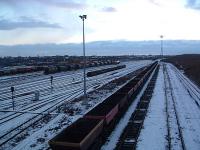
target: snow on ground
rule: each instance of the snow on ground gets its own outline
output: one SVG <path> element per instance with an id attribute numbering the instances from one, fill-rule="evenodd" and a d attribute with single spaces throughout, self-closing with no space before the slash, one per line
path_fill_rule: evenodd
<path id="1" fill-rule="evenodd" d="M 167 66 L 167 70 L 172 87 L 171 88 L 167 87 L 167 95 L 169 115 L 169 122 L 171 137 L 170 141 L 171 143 L 170 145 L 172 149 L 182 149 L 182 147 L 177 124 L 177 118 L 175 117 L 173 104 L 172 99 L 172 95 L 175 102 L 175 106 L 177 111 L 177 115 L 179 119 L 180 123 L 180 128 L 183 136 L 183 140 L 186 150 L 200 150 L 200 110 L 198 106 L 189 92 L 190 89 L 183 85 L 183 84 L 178 77 L 176 70 L 174 66 L 170 64 L 166 64 Z M 164 77 L 162 67 L 160 69 L 153 96 L 151 100 L 149 109 L 143 125 L 143 129 L 142 129 L 138 140 L 137 147 L 138 150 L 142 150 L 146 149 L 151 150 L 165 150 L 169 145 L 167 138 L 167 118 L 165 97 L 164 92 L 165 94 Z M 169 95 L 169 91 L 171 91 L 171 98 Z M 188 80 L 186 77 L 184 80 Z"/>
<path id="2" fill-rule="evenodd" d="M 11 146 L 6 148 L 11 150 L 14 146 L 15 148 L 13 149 L 27 149 L 25 150 L 32 149 L 46 149 L 48 146 L 48 140 L 50 139 L 57 134 L 64 128 L 69 125 L 75 120 L 79 118 L 80 116 L 84 114 L 97 104 L 103 100 L 108 96 L 110 95 L 120 87 L 121 86 L 118 86 L 113 89 L 105 89 L 97 90 L 97 92 L 91 92 L 93 93 L 88 95 L 88 96 L 90 100 L 89 100 L 87 105 L 82 105 L 82 103 L 78 102 L 72 103 L 70 102 L 65 104 L 65 108 L 69 109 L 73 111 L 73 114 L 69 116 L 65 114 L 65 115 L 62 114 L 54 116 L 54 119 L 50 118 L 50 121 L 45 124 L 45 122 L 40 124 L 41 125 L 37 126 L 31 130 L 27 131 L 25 135 L 27 136 L 23 141 L 19 141 L 17 145 L 13 143 L 13 145 L 9 145 Z M 119 71 L 113 71 L 116 73 L 107 73 L 91 78 L 87 79 L 92 81 L 90 83 L 89 80 L 87 84 L 91 83 L 92 87 L 87 90 L 90 91 L 96 89 L 95 85 L 100 86 L 97 88 L 102 88 L 103 85 L 113 80 L 140 68 L 150 63 L 152 61 L 138 61 L 134 62 L 126 62 L 127 66 L 128 67 Z M 43 107 L 37 110 L 34 112 L 40 112 L 43 110 L 39 110 L 42 109 L 46 109 L 47 107 L 51 107 L 52 103 L 48 104 L 47 104 Z M 82 90 L 82 83 L 76 86 L 79 86 L 80 90 L 79 92 L 83 91 Z M 52 94 L 45 96 L 48 98 L 52 97 L 53 93 L 50 93 Z M 60 83 L 63 80 L 67 80 L 65 78 L 59 77 L 61 79 Z M 25 85 L 23 81 L 21 87 Z M 56 93 L 60 93 L 55 89 L 54 89 Z M 30 85 L 30 81 L 26 84 Z M 71 88 L 71 92 L 75 89 Z M 32 87 L 37 88 L 37 84 L 35 87 L 34 86 Z M 14 127 L 16 123 L 18 122 L 14 123 Z M 63 95 L 62 91 L 61 94 Z M 71 78 L 69 75 L 68 76 Z M 97 81 L 100 80 L 102 81 Z"/>
<path id="3" fill-rule="evenodd" d="M 197 102 L 200 102 L 199 97 L 194 95 L 200 95 L 199 90 L 193 91 L 193 95 L 191 91 L 194 87 L 191 85 L 187 84 L 187 87 L 183 85 L 184 81 L 189 80 L 187 77 L 181 78 L 180 79 L 177 73 L 177 69 L 171 64 L 166 64 L 169 75 L 170 82 L 172 83 L 172 89 L 169 88 L 169 83 L 167 83 L 167 96 L 165 97 L 165 89 L 163 69 L 161 64 L 156 84 L 152 98 L 150 102 L 149 108 L 139 138 L 138 137 L 137 149 L 140 150 L 146 149 L 151 150 L 162 150 L 166 149 L 168 145 L 167 134 L 167 126 L 166 97 L 167 97 L 168 101 L 169 123 L 171 135 L 171 145 L 172 149 L 181 149 L 180 142 L 181 144 L 178 134 L 176 119 L 173 106 L 172 97 L 173 96 L 177 110 L 177 115 L 179 116 L 181 128 L 186 149 L 189 150 L 200 150 L 200 109 Z M 113 89 L 102 89 L 97 92 L 94 91 L 89 97 L 88 105 L 84 105 L 79 101 L 72 103 L 66 103 L 65 107 L 75 111 L 71 115 L 67 115 L 62 112 L 54 117 L 46 124 L 42 124 L 31 131 L 28 131 L 29 136 L 22 141 L 17 145 L 6 148 L 11 150 L 14 146 L 14 150 L 33 150 L 46 149 L 48 146 L 48 140 L 52 138 L 64 128 L 69 125 L 84 114 L 91 109 L 100 102 L 119 88 L 117 87 Z M 111 77 L 111 73 L 107 73 L 103 75 L 99 75 L 98 78 L 93 77 L 88 80 L 95 80 L 97 87 L 91 87 L 88 91 L 96 90 L 96 88 L 102 88 L 104 84 L 112 80 L 130 72 L 130 70 L 137 69 L 139 65 L 143 66 L 150 62 L 135 62 L 135 67 L 129 63 L 129 67 L 121 71 L 115 71 Z M 136 106 L 137 100 L 130 106 L 131 110 L 129 108 L 126 114 L 109 138 L 109 142 L 104 145 L 101 149 L 114 149 L 116 145 L 118 139 L 132 111 Z M 16 124 L 12 121 L 4 128 L 11 128 L 12 124 Z M 58 76 L 57 80 L 65 80 L 65 78 L 59 77 L 59 74 L 55 75 Z M 99 82 L 97 78 L 105 79 L 104 83 L 103 81 Z M 42 108 L 42 110 L 52 105 L 48 104 Z M 24 116 L 30 116 L 34 114 L 25 114 Z M 32 81 L 29 79 L 28 84 Z M 170 89 L 172 94 L 170 95 Z M 40 112 L 39 108 L 37 111 Z M 41 79 L 44 78 L 40 76 Z M 179 73 L 183 73 L 179 71 Z"/>
<path id="4" fill-rule="evenodd" d="M 66 127 L 71 123 L 75 121 L 82 116 L 78 115 L 76 115 L 72 117 L 68 116 L 65 114 L 60 114 L 45 126 L 43 127 L 38 131 L 34 133 L 28 138 L 24 140 L 22 144 L 20 144 L 13 148 L 13 150 L 26 150 L 47 149 L 48 145 L 47 141 L 55 136 L 55 133 L 57 133 L 57 131 L 61 129 L 62 126 L 64 126 Z"/>
<path id="5" fill-rule="evenodd" d="M 76 120 L 92 109 L 94 107 L 103 100 L 110 96 L 113 92 L 117 90 L 119 87 L 114 88 L 116 89 L 108 90 L 103 90 L 103 89 L 97 92 L 93 92 L 92 94 L 88 94 L 88 96 L 87 105 L 83 105 L 82 102 L 78 102 L 66 104 L 67 105 L 66 107 L 77 111 L 71 116 L 66 116 L 66 114 L 62 114 L 53 119 L 53 120 L 46 125 L 42 127 L 41 128 L 40 130 L 34 133 L 29 137 L 27 138 L 14 148 L 14 150 L 30 150 L 35 149 L 33 150 L 47 149 L 48 146 L 49 148 L 48 141 L 49 140 L 59 133 L 60 131 L 68 126 Z M 87 92 L 91 90 L 89 88 Z"/>

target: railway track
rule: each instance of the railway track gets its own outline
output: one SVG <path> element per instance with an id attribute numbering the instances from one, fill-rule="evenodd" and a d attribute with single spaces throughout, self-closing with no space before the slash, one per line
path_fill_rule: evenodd
<path id="1" fill-rule="evenodd" d="M 33 103 L 33 105 L 28 105 L 28 106 L 24 108 L 19 110 L 20 111 L 24 111 L 33 112 L 35 111 L 42 112 L 38 109 L 41 109 L 47 105 L 52 103 L 53 104 L 58 101 L 58 102 L 60 101 L 62 102 L 65 98 L 69 97 L 69 95 L 74 94 L 80 91 L 81 91 L 80 86 L 78 87 L 70 89 L 72 90 L 64 91 L 63 91 L 58 94 L 56 94 L 47 99 L 47 98 L 44 99 L 36 103 Z M 13 119 L 16 119 L 18 117 L 24 115 L 20 113 L 12 113 L 8 115 L 6 115 L 0 118 L 0 125 L 4 124 Z M 88 83 L 87 85 L 87 89 L 89 89 L 97 86 L 97 83 Z M 68 94 L 67 96 L 65 93 L 67 92 Z M 102 84 L 104 84 L 103 81 Z"/>
<path id="2" fill-rule="evenodd" d="M 180 72 L 179 70 L 174 67 L 175 66 L 170 65 L 172 69 L 176 72 L 176 76 L 177 76 L 179 80 L 183 85 L 189 94 L 190 96 L 194 101 L 200 110 L 200 92 L 198 88 L 181 73 Z"/>
<path id="3" fill-rule="evenodd" d="M 121 88 L 111 95 L 105 99 L 105 100 L 85 114 L 78 122 L 74 122 L 74 124 L 78 123 L 79 121 L 80 125 L 75 125 L 74 127 L 80 128 L 80 132 L 78 129 L 74 129 L 74 130 L 70 128 L 69 129 L 70 134 L 65 134 L 66 136 L 70 135 L 74 137 L 73 139 L 77 139 L 75 137 L 79 138 L 78 139 L 74 141 L 75 142 L 74 146 L 77 145 L 77 146 L 90 147 L 89 149 L 99 149 L 100 147 L 99 142 L 104 141 L 106 140 L 108 136 L 123 114 L 127 109 L 128 104 L 132 103 L 134 98 L 133 97 L 137 95 L 137 94 L 142 88 L 147 80 L 151 76 L 152 72 L 156 66 L 157 62 L 155 62 L 150 65 L 144 69 L 144 68 L 139 70 L 141 71 L 135 76 L 137 77 L 132 77 L 128 80 L 131 80 L 125 84 Z M 95 132 L 94 131 L 89 129 L 93 127 L 94 123 L 95 122 L 99 122 L 100 127 L 102 124 L 103 120 L 106 122 L 104 123 L 106 127 L 99 138 L 99 140 L 94 137 L 91 139 L 89 138 L 92 138 L 91 132 Z M 80 140 L 84 137 L 83 136 L 86 136 L 88 140 L 89 139 L 90 139 L 88 144 L 84 143 L 87 145 L 82 144 L 80 145 L 79 140 Z M 101 120 L 97 121 L 93 120 L 95 116 Z M 52 141 L 52 146 L 53 144 L 55 139 L 55 145 L 56 143 L 56 137 Z M 85 125 L 89 122 L 91 122 L 91 125 Z M 70 143 L 74 143 L 70 139 Z M 85 121 L 86 124 L 81 124 Z M 80 135 L 81 139 L 77 135 L 81 134 Z M 94 139 L 96 142 L 93 143 Z M 119 99 L 115 99 L 118 98 L 119 96 Z M 119 109 L 120 111 L 117 110 Z"/>
<path id="4" fill-rule="evenodd" d="M 78 87 L 79 87 L 81 86 L 76 84 L 79 82 L 75 83 L 70 83 L 69 85 L 69 83 L 65 85 L 64 83 L 62 86 L 53 88 L 54 89 L 50 88 L 52 87 L 44 88 L 41 90 L 40 91 L 40 97 L 41 97 L 40 101 L 46 97 L 48 97 L 49 94 L 51 94 L 51 96 L 57 95 L 58 97 L 58 94 L 62 94 L 64 92 L 62 91 L 68 92 L 68 90 L 73 90 L 74 88 L 74 90 Z M 15 97 L 15 101 L 17 101 L 18 105 L 21 102 L 29 102 L 34 103 L 34 95 L 33 94 L 25 96 L 26 97 L 22 99 L 21 100 L 19 96 L 17 100 L 16 99 L 18 97 Z M 12 108 L 11 101 L 8 101 L 8 102 L 1 104 L 0 110 L 11 108 Z M 79 83 L 81 83 L 80 81 Z M 16 104 L 15 106 L 17 106 Z M 11 107 L 8 107 L 9 106 Z M 7 108 L 4 108 L 5 107 Z"/>
<path id="5" fill-rule="evenodd" d="M 17 84 L 27 83 L 40 80 L 49 79 L 49 76 L 52 74 L 44 76 L 43 73 L 43 71 L 39 71 L 39 72 L 30 73 L 17 75 L 14 75 L 6 77 L 0 77 L 0 84 L 1 82 L 0 88 L 11 86 Z M 66 72 L 61 72 L 57 74 L 53 74 L 53 76 L 58 77 L 61 75 L 66 76 Z M 98 69 L 95 67 L 90 67 L 92 68 L 87 68 L 87 70 L 96 70 Z M 108 66 L 100 66 L 98 68 L 105 68 Z M 68 72 L 67 71 L 67 75 L 69 72 L 69 76 L 70 75 L 72 71 Z M 113 65 L 108 65 L 111 66 L 115 66 Z M 31 79 L 30 81 L 28 80 Z M 35 78 L 36 77 L 38 78 Z M 33 79 L 34 78 L 36 79 Z"/>
<path id="6" fill-rule="evenodd" d="M 165 63 L 164 65 L 163 63 L 164 84 L 165 86 L 165 97 L 166 105 L 167 125 L 167 129 L 168 149 L 179 149 L 186 150 L 185 143 L 184 141 L 182 128 L 180 124 L 179 114 L 178 113 L 177 109 L 175 96 L 174 96 L 172 84 L 170 79 L 169 74 Z"/>
<path id="7" fill-rule="evenodd" d="M 61 100 L 55 104 L 55 105 L 48 108 L 49 109 L 44 109 L 41 111 L 41 115 L 40 113 L 31 118 L 22 124 L 18 126 L 1 136 L 0 137 L 0 150 L 2 146 L 3 149 L 4 147 L 4 145 L 7 144 L 24 132 L 27 132 L 25 131 L 29 129 L 27 128 L 32 128 L 33 125 L 37 124 L 37 122 L 39 122 L 47 116 L 51 115 L 51 113 L 58 110 L 56 109 L 64 104 L 62 103 L 70 102 L 70 100 L 74 98 L 80 96 L 78 95 L 82 95 L 83 91 L 83 90 L 78 89 L 78 91 L 75 91 L 69 95 L 68 100 L 69 101 L 64 100 L 66 101 Z M 95 87 L 96 87 L 96 84 L 95 84 L 90 88 Z M 56 116 L 57 115 L 54 115 L 54 119 Z M 69 96 L 70 98 L 69 100 Z"/>
<path id="8" fill-rule="evenodd" d="M 57 94 L 55 93 L 59 94 L 59 91 L 62 95 L 64 93 L 63 90 L 66 92 L 68 91 L 66 90 L 74 90 L 72 89 L 76 90 L 76 88 L 80 88 L 80 84 L 82 84 L 82 81 L 75 81 L 77 82 L 65 83 L 61 84 L 63 85 L 56 84 L 53 89 L 51 87 L 45 88 L 44 87 L 41 91 L 40 89 L 40 97 L 48 96 L 49 94 L 54 95 L 54 93 Z M 98 79 L 88 79 L 87 82 L 89 85 L 95 82 L 95 84 L 104 84 L 106 80 L 107 81 L 113 78 L 114 75 L 110 76 L 108 76 L 103 79 L 102 79 L 103 77 Z M 11 101 L 9 102 L 0 106 L 2 107 L 1 110 L 5 105 L 8 108 L 12 108 L 12 106 Z M 22 100 L 17 100 L 17 102 L 24 101 L 32 101 L 33 97 L 34 96 L 30 97 L 32 96 L 28 97 L 30 98 L 26 98 Z M 90 88 L 89 86 L 88 88 Z M 8 107 L 9 106 L 11 107 Z"/>
<path id="9" fill-rule="evenodd" d="M 29 92 L 31 91 L 38 90 L 42 92 L 48 90 L 46 89 L 51 89 L 50 78 L 46 78 L 45 80 L 39 80 L 35 82 L 28 83 L 24 84 L 26 85 L 22 84 L 15 87 L 16 89 L 15 94 L 17 95 L 23 93 Z M 72 82 L 71 76 L 63 76 L 65 77 L 61 77 L 60 81 L 56 79 L 54 79 L 56 83 L 55 86 L 61 86 L 65 84 L 69 84 L 67 83 Z M 5 99 L 4 100 L 10 99 L 11 95 L 10 89 L 8 88 L 6 89 L 2 89 L 3 91 L 1 94 L 1 99 Z M 76 75 L 77 79 L 79 79 L 78 76 L 79 75 Z"/>
<path id="10" fill-rule="evenodd" d="M 32 111 L 37 110 L 33 107 L 36 107 L 37 109 L 38 105 L 40 109 L 41 105 L 43 106 L 50 102 L 54 101 L 55 100 L 54 97 L 55 99 L 55 96 L 59 98 L 63 98 L 62 97 L 58 97 L 59 95 L 63 95 L 65 92 L 69 92 L 67 91 L 66 90 L 69 90 L 69 89 L 72 90 L 72 89 L 76 91 L 77 91 L 77 88 L 78 87 L 80 87 L 80 85 L 77 85 L 77 86 L 76 88 L 72 87 L 74 88 L 69 87 L 65 88 L 65 90 L 65 91 L 63 91 L 57 95 L 57 94 L 52 97 L 53 98 L 46 100 L 39 100 L 41 101 L 36 104 L 32 105 L 31 105 L 20 110 L 21 111 Z M 103 84 L 105 83 L 104 80 L 100 79 L 97 79 L 95 82 L 95 84 Z M 7 118 L 5 119 L 9 121 L 10 119 L 10 115 L 8 118 L 8 116 L 4 116 L 6 117 L 0 118 L 1 123 L 0 121 L 0 125 L 1 124 L 3 119 L 5 118 Z M 94 80 L 89 80 L 88 83 L 88 85 L 92 85 L 92 81 Z M 11 117 L 13 118 L 17 117 L 15 116 Z M 60 90 L 64 90 L 63 88 Z M 90 88 L 90 86 L 87 87 Z M 59 92 L 57 91 L 56 91 L 57 93 Z M 29 109 L 30 107 L 31 109 L 31 110 Z M 54 99 L 54 100 L 51 100 L 52 99 Z M 4 120 L 3 122 L 5 122 Z M 19 114 L 18 115 L 19 117 Z"/>
<path id="11" fill-rule="evenodd" d="M 153 75 L 148 84 L 146 89 L 142 95 L 138 104 L 135 110 L 132 114 L 128 122 L 128 123 L 121 134 L 121 135 L 115 148 L 117 150 L 132 150 L 136 149 L 137 140 L 139 136 L 141 128 L 142 128 L 143 122 L 145 118 L 150 100 L 152 96 L 154 88 L 158 73 L 159 69 L 159 67 L 158 67 L 153 74 Z"/>
<path id="12" fill-rule="evenodd" d="M 39 80 L 37 84 L 37 86 L 32 85 L 26 85 L 26 87 L 24 87 L 21 85 L 19 85 L 23 87 L 23 88 L 18 90 L 18 92 L 16 91 L 17 92 L 16 95 L 21 93 L 33 91 L 36 89 L 40 91 L 40 97 L 45 96 L 51 94 L 55 93 L 54 92 L 58 92 L 59 90 L 63 91 L 62 90 L 66 89 L 71 89 L 71 87 L 66 87 L 71 85 L 75 86 L 79 86 L 77 83 L 77 85 L 72 82 L 71 80 L 71 76 L 70 75 L 67 79 L 66 77 L 59 82 L 54 85 L 53 91 L 48 83 L 47 88 L 45 88 L 45 84 L 42 82 L 41 84 Z M 117 77 L 115 74 L 108 73 L 98 77 L 103 78 L 103 80 L 101 79 L 96 79 L 96 77 L 92 77 L 92 78 L 87 80 L 87 82 L 94 80 L 101 82 L 106 79 L 109 80 L 109 79 Z M 6 94 L 8 95 L 7 98 L 9 101 L 7 102 L 6 107 L 7 109 L 9 104 L 11 109 L 12 105 L 11 95 L 10 91 Z M 23 98 L 25 102 L 26 101 L 31 101 L 33 99 L 33 95 L 31 98 L 29 95 L 29 98 Z M 129 71 L 133 70 L 132 69 L 132 67 L 130 67 L 126 70 Z M 83 81 L 79 79 L 79 80 L 75 82 L 77 82 L 81 83 Z M 15 101 L 20 101 L 19 99 L 15 99 Z M 57 79 L 55 77 L 55 83 Z M 1 98 L 4 99 L 7 97 L 5 97 Z M 78 75 L 79 77 L 81 76 L 79 75 Z M 61 82 L 64 81 L 66 82 Z M 115 72 L 117 72 L 116 70 Z M 18 86 L 17 88 L 19 88 Z M 42 88 L 39 88 L 40 87 Z"/>
<path id="13" fill-rule="evenodd" d="M 171 150 L 171 137 L 170 126 L 169 119 L 170 121 L 169 108 L 169 102 L 168 102 L 166 89 L 167 87 L 166 86 L 166 82 L 167 82 L 165 78 L 164 78 L 165 92 L 164 91 L 165 97 L 165 104 L 166 118 L 167 133 L 166 140 L 167 138 L 167 143 L 168 143 L 166 147 L 166 149 Z M 164 68 L 162 64 L 162 69 L 164 74 Z"/>
<path id="14" fill-rule="evenodd" d="M 23 84 L 16 86 L 17 92 L 16 90 L 16 95 L 25 92 L 30 92 L 28 91 L 32 90 L 34 91 L 35 89 L 40 90 L 45 89 L 43 90 L 44 92 L 47 89 L 51 89 L 50 80 L 50 75 L 47 76 L 49 77 L 45 76 L 40 78 L 33 82 L 28 82 L 30 83 Z M 71 74 L 67 74 L 60 73 L 62 74 L 54 75 L 54 78 L 55 86 L 62 86 L 64 84 L 68 84 L 66 83 L 72 82 L 72 78 Z M 2 88 L 4 89 L 0 89 L 1 99 L 10 99 L 11 95 L 10 89 L 8 88 Z M 75 73 L 77 74 L 73 77 L 79 80 L 81 79 L 82 73 Z M 94 68 L 93 70 L 95 70 Z M 45 88 L 46 86 L 46 89 Z"/>
<path id="15" fill-rule="evenodd" d="M 55 97 L 51 97 L 51 99 L 47 99 L 43 101 L 38 102 L 38 103 L 27 107 L 20 110 L 18 111 L 29 111 L 29 112 L 33 111 L 33 112 L 44 106 L 46 106 L 46 105 L 56 101 L 57 100 L 62 99 L 69 96 L 70 95 L 80 91 L 80 89 L 77 89 L 72 92 L 68 93 L 68 95 L 65 95 L 61 97 L 59 96 L 58 98 L 57 94 Z M 4 116 L 1 118 L 0 119 L 0 125 L 4 124 L 9 121 L 13 119 L 22 115 L 24 114 L 16 113 L 11 113 L 11 114 Z"/>
<path id="16" fill-rule="evenodd" d="M 58 102 L 52 106 L 46 109 L 44 109 L 41 113 L 41 114 L 36 115 L 32 117 L 25 122 L 19 125 L 8 132 L 7 132 L 4 134 L 0 136 L 0 149 L 5 147 L 3 146 L 12 140 L 17 136 L 18 136 L 29 128 L 33 126 L 32 125 L 36 124 L 38 122 L 43 119 L 47 116 L 48 116 L 48 114 L 44 115 L 42 113 L 48 112 L 49 114 L 52 113 L 57 110 L 57 107 L 61 106 L 63 103 L 63 101 L 60 101 Z M 77 94 L 77 92 L 75 93 L 71 93 L 73 94 L 69 95 L 70 99 L 72 99 L 82 94 L 83 91 L 79 91 Z"/>
<path id="17" fill-rule="evenodd" d="M 29 74 L 31 73 L 24 75 L 20 75 L 16 76 L 18 75 L 12 76 L 7 77 L 9 78 L 1 77 L 0 80 L 0 84 L 1 82 L 0 88 L 2 88 L 10 86 L 14 84 L 23 83 L 28 82 L 26 81 L 35 77 L 40 78 L 38 77 L 42 76 L 42 72 L 37 72 L 39 73 L 33 73 Z"/>
<path id="18" fill-rule="evenodd" d="M 45 117 L 45 114 L 42 118 L 41 115 L 34 115 L 34 117 L 32 117 L 24 123 L 11 130 L 3 135 L 2 134 L 0 138 L 1 144 L 0 142 L 0 147 L 4 147 L 4 145 L 5 145 L 11 141 L 17 136 L 18 136 L 24 132 L 34 124 L 35 124 L 41 120 L 41 119 Z M 54 108 L 59 106 L 58 104 L 62 104 L 63 102 L 63 101 L 61 102 L 60 100 L 60 103 L 59 102 L 55 104 L 55 106 L 51 106 L 51 108 L 47 109 L 46 109 L 40 113 L 42 114 L 42 112 L 48 112 L 50 113 L 56 110 L 56 108 Z M 100 83 L 104 83 L 103 84 L 109 81 L 111 81 L 111 76 L 106 80 L 105 80 Z M 96 87 L 96 82 L 93 82 L 93 87 Z M 35 108 L 35 110 L 38 110 L 38 108 Z M 6 122 L 2 121 L 2 124 Z M 16 118 L 17 118 L 17 116 L 13 117 Z M 81 92 L 79 94 L 83 92 L 81 90 Z M 72 95 L 74 96 L 74 92 Z M 98 79 L 101 80 L 103 79 Z M 41 108 L 43 107 L 38 107 Z"/>
<path id="19" fill-rule="evenodd" d="M 82 76 L 82 72 L 81 70 L 83 69 L 81 69 L 77 71 L 72 71 L 65 73 L 67 72 L 62 72 L 54 74 L 46 75 L 41 74 L 43 73 L 38 73 L 38 75 L 34 73 L 32 76 L 32 74 L 24 75 L 20 75 L 16 76 L 18 75 L 12 77 L 12 76 L 8 78 L 6 78 L 2 77 L 2 80 L 0 76 L 0 82 L 1 83 L 0 87 L 0 91 L 1 93 L 1 88 L 5 88 L 9 86 L 13 86 L 19 84 L 27 84 L 31 83 L 32 85 L 33 81 L 37 86 L 37 84 L 50 79 L 50 76 L 53 75 L 55 80 L 58 80 L 63 78 L 63 80 L 66 76 L 70 76 L 74 73 L 72 72 L 76 72 L 76 75 Z M 95 70 L 94 71 L 99 69 L 100 68 L 107 68 L 107 66 L 98 66 L 100 67 L 87 68 L 87 71 L 91 71 Z M 3 89 L 4 93 L 6 90 L 4 89 Z M 9 90 L 9 89 L 7 90 L 8 92 Z M 110 65 L 113 66 L 115 65 Z"/>

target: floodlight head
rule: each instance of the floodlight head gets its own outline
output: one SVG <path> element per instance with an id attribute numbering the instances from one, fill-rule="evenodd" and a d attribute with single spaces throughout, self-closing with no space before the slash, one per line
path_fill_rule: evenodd
<path id="1" fill-rule="evenodd" d="M 87 18 L 87 15 L 80 15 L 79 17 L 83 20 Z"/>

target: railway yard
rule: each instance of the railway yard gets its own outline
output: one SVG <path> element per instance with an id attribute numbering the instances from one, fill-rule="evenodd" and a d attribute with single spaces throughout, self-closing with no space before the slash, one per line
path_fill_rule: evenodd
<path id="1" fill-rule="evenodd" d="M 172 64 L 164 62 L 148 60 L 143 60 L 139 61 L 127 61 L 119 63 L 124 67 L 119 67 L 118 70 L 111 69 L 117 65 L 109 65 L 87 68 L 91 75 L 87 77 L 87 100 L 83 96 L 83 69 L 46 75 L 41 72 L 37 72 L 18 75 L 0 77 L 0 150 L 34 150 L 59 149 L 78 150 L 95 149 L 110 150 L 115 149 L 130 150 L 135 149 L 142 150 L 146 149 L 159 150 L 169 149 L 196 150 L 200 150 L 200 89 L 194 83 Z M 92 74 L 97 71 L 99 74 Z M 102 68 L 103 73 L 99 72 Z M 13 92 L 11 87 L 14 88 Z"/>

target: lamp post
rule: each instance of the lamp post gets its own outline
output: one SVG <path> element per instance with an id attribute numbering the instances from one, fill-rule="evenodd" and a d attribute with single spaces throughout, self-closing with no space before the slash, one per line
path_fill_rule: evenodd
<path id="1" fill-rule="evenodd" d="M 86 91 L 86 63 L 85 50 L 85 39 L 84 26 L 84 21 L 87 17 L 87 15 L 80 15 L 79 17 L 82 19 L 83 23 L 83 54 L 84 66 L 83 70 L 84 68 L 84 98 L 86 99 L 87 98 Z"/>
<path id="2" fill-rule="evenodd" d="M 160 35 L 161 48 L 161 57 L 163 60 L 163 35 Z"/>

